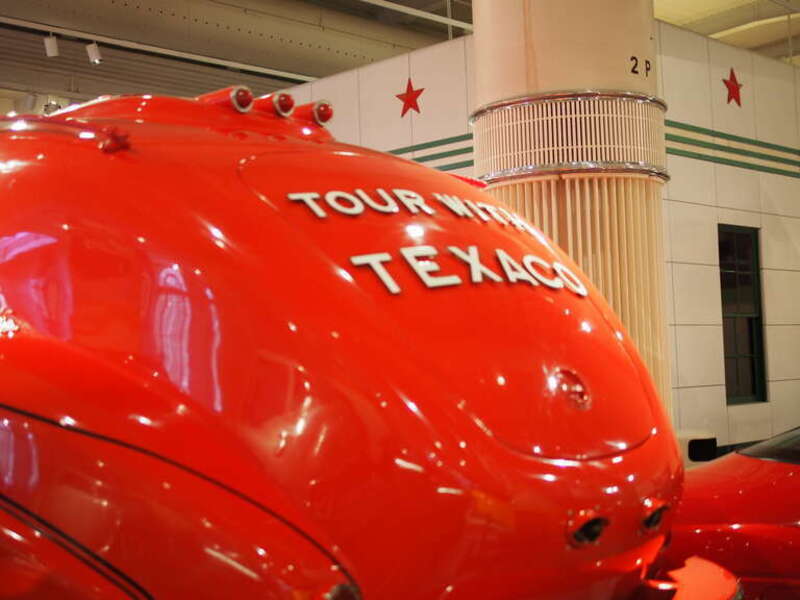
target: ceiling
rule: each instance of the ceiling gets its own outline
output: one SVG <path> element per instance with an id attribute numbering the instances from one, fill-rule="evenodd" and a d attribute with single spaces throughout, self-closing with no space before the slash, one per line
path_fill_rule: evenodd
<path id="1" fill-rule="evenodd" d="M 731 45 L 748 49 L 778 59 L 800 62 L 800 0 L 655 0 L 654 5 L 656 18 L 718 40 Z"/>
<path id="2" fill-rule="evenodd" d="M 724 42 L 731 45 L 748 49 L 779 59 L 800 61 L 800 0 L 653 0 L 655 17 L 666 22 Z M 440 24 L 429 22 L 382 7 L 372 6 L 362 0 L 314 0 L 329 6 L 336 6 L 338 10 L 351 11 L 359 16 L 376 19 L 399 26 L 415 27 L 443 38 L 448 32 L 448 28 Z M 395 4 L 413 7 L 438 15 L 448 15 L 448 2 L 444 0 L 395 0 Z M 472 24 L 471 0 L 450 0 L 450 17 Z M 460 35 L 464 32 L 457 28 L 450 28 L 450 35 Z"/>
<path id="3" fill-rule="evenodd" d="M 309 3 L 341 11 L 367 19 L 375 20 L 379 22 L 397 27 L 411 28 L 443 39 L 463 35 L 463 29 L 427 19 L 382 6 L 382 2 L 375 4 L 368 0 L 305 0 Z M 472 0 L 392 0 L 392 4 L 405 8 L 415 9 L 436 17 L 443 17 L 470 24 L 472 20 Z"/>
<path id="4" fill-rule="evenodd" d="M 785 60 L 794 59 L 800 63 L 800 0 L 653 0 L 655 17 L 666 22 L 724 42 L 731 45 L 748 49 L 776 58 Z M 441 38 L 461 35 L 465 32 L 457 27 L 450 27 L 380 6 L 371 5 L 368 0 L 311 0 L 312 2 L 399 27 L 413 28 Z M 394 4 L 419 9 L 438 16 L 447 16 L 471 24 L 471 0 L 414 0 L 394 0 Z"/>
<path id="5" fill-rule="evenodd" d="M 785 60 L 796 59 L 800 65 L 800 0 L 653 0 L 655 17 L 666 22 L 724 42 L 731 45 L 748 49 L 776 58 Z M 466 30 L 394 10 L 383 5 L 377 6 L 369 0 L 306 0 L 312 3 L 397 27 L 413 29 L 441 39 L 463 35 Z M 393 4 L 420 10 L 438 16 L 445 16 L 468 24 L 472 23 L 471 0 L 393 0 Z"/>

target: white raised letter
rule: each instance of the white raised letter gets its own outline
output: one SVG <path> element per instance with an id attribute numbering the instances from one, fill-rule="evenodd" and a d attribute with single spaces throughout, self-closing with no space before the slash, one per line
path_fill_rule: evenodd
<path id="1" fill-rule="evenodd" d="M 433 193 L 433 195 L 439 202 L 443 204 L 455 214 L 456 216 L 474 218 L 474 216 L 470 210 L 461 199 L 456 196 L 444 195 L 446 194 Z"/>
<path id="2" fill-rule="evenodd" d="M 440 270 L 440 266 L 434 261 L 429 259 L 437 255 L 437 250 L 432 246 L 422 245 L 401 248 L 400 252 L 425 285 L 430 288 L 457 285 L 463 283 L 457 275 L 436 276 L 429 274 Z"/>
<path id="3" fill-rule="evenodd" d="M 554 261 L 553 266 L 554 270 L 564 282 L 565 286 L 580 296 L 588 296 L 588 291 L 585 286 L 571 270 L 562 264 Z"/>
<path id="4" fill-rule="evenodd" d="M 497 207 L 484 203 L 476 203 L 479 207 L 485 210 L 498 222 L 503 225 L 508 225 L 508 221 L 501 216 L 499 212 Z"/>
<path id="5" fill-rule="evenodd" d="M 521 266 L 502 249 L 497 249 L 496 254 L 509 282 L 526 281 L 532 285 L 536 286 L 540 284 Z"/>
<path id="6" fill-rule="evenodd" d="M 317 217 L 321 218 L 325 218 L 327 215 L 323 209 L 319 207 L 315 200 L 320 198 L 320 194 L 313 192 L 302 192 L 300 193 L 291 193 L 287 194 L 287 198 L 292 201 L 302 201 L 308 206 Z"/>
<path id="7" fill-rule="evenodd" d="M 539 257 L 528 253 L 523 259 L 522 262 L 530 274 L 536 279 L 543 284 L 554 289 L 562 288 L 564 285 L 563 281 L 558 277 L 552 278 L 545 277 L 538 269 L 537 266 L 541 267 L 548 270 L 552 269 L 551 265 Z"/>
<path id="8" fill-rule="evenodd" d="M 385 252 L 377 253 L 353 256 L 349 259 L 354 266 L 361 266 L 365 265 L 369 266 L 392 294 L 398 294 L 402 290 L 389 273 L 382 263 L 391 261 L 390 253 Z"/>
<path id="9" fill-rule="evenodd" d="M 474 283 L 479 283 L 483 281 L 484 274 L 493 281 L 502 283 L 503 279 L 480 262 L 479 254 L 477 246 L 473 245 L 467 247 L 466 252 L 455 246 L 447 246 L 449 251 L 469 265 L 471 280 Z"/>
<path id="10" fill-rule="evenodd" d="M 334 209 L 341 213 L 349 215 L 356 215 L 361 214 L 364 210 L 364 206 L 360 200 L 351 194 L 343 191 L 332 190 L 325 194 L 325 201 Z M 345 200 L 345 205 L 340 201 Z"/>
<path id="11" fill-rule="evenodd" d="M 384 202 L 384 204 L 378 203 L 373 199 L 362 189 L 356 189 L 355 193 L 366 205 L 379 212 L 386 213 L 395 213 L 399 211 L 399 208 L 396 202 L 385 190 L 378 188 L 376 191 Z"/>
<path id="12" fill-rule="evenodd" d="M 509 211 L 503 207 L 496 207 L 517 229 L 528 232 L 535 237 L 539 238 L 534 227 L 517 214 Z"/>
<path id="13" fill-rule="evenodd" d="M 490 219 L 482 209 L 470 200 L 465 199 L 463 201 L 472 211 L 474 213 L 484 222 L 488 222 Z"/>
<path id="14" fill-rule="evenodd" d="M 416 192 L 410 190 L 396 189 L 392 190 L 397 197 L 406 207 L 409 211 L 415 214 L 421 210 L 430 215 L 435 214 L 435 211 L 429 206 L 425 202 L 424 198 Z"/>

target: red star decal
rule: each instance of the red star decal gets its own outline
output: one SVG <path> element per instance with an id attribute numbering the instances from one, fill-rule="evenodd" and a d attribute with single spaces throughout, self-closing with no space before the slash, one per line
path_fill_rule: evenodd
<path id="1" fill-rule="evenodd" d="M 395 96 L 403 102 L 401 118 L 410 110 L 414 110 L 419 113 L 421 112 L 418 103 L 418 99 L 424 90 L 424 88 L 414 90 L 410 77 L 407 83 L 406 92 Z"/>
<path id="2" fill-rule="evenodd" d="M 732 67 L 730 70 L 729 78 L 722 80 L 727 88 L 728 95 L 727 98 L 727 103 L 730 104 L 734 100 L 738 106 L 741 106 L 740 90 L 743 84 L 739 83 Z"/>

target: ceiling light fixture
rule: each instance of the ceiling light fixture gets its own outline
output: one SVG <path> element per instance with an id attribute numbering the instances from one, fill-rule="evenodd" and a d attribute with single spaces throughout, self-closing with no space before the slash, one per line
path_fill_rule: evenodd
<path id="1" fill-rule="evenodd" d="M 55 57 L 59 56 L 59 51 L 58 40 L 55 36 L 51 34 L 52 35 L 44 37 L 44 45 L 47 58 L 48 57 Z"/>
<path id="2" fill-rule="evenodd" d="M 91 63 L 97 65 L 102 63 L 102 57 L 99 46 L 95 41 L 91 43 L 86 45 L 87 54 Z"/>

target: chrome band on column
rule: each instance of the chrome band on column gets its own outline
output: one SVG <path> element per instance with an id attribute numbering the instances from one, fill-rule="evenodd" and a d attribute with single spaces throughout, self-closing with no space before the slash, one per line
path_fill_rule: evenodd
<path id="1" fill-rule="evenodd" d="M 597 162 L 585 161 L 581 162 L 565 163 L 553 165 L 533 165 L 509 169 L 505 171 L 490 173 L 479 176 L 479 179 L 489 184 L 502 181 L 518 180 L 538 176 L 587 172 L 585 173 L 626 174 L 635 173 L 658 177 L 666 181 L 670 180 L 666 169 L 645 163 L 619 162 Z"/>
<path id="2" fill-rule="evenodd" d="M 626 101 L 657 104 L 665 112 L 668 106 L 665 101 L 657 97 L 635 92 L 616 90 L 590 90 L 585 90 L 554 91 L 517 97 L 491 103 L 476 109 L 470 116 L 469 120 L 471 124 L 484 113 L 515 106 L 522 104 L 531 104 L 550 101 L 581 100 L 604 98 L 611 98 Z"/>
<path id="3" fill-rule="evenodd" d="M 545 93 L 500 101 L 481 107 L 469 119 L 475 130 L 476 177 L 491 183 L 509 179 L 556 173 L 589 172 L 641 173 L 666 179 L 666 157 L 664 147 L 664 113 L 666 106 L 662 100 L 640 93 L 606 90 L 578 90 Z"/>

